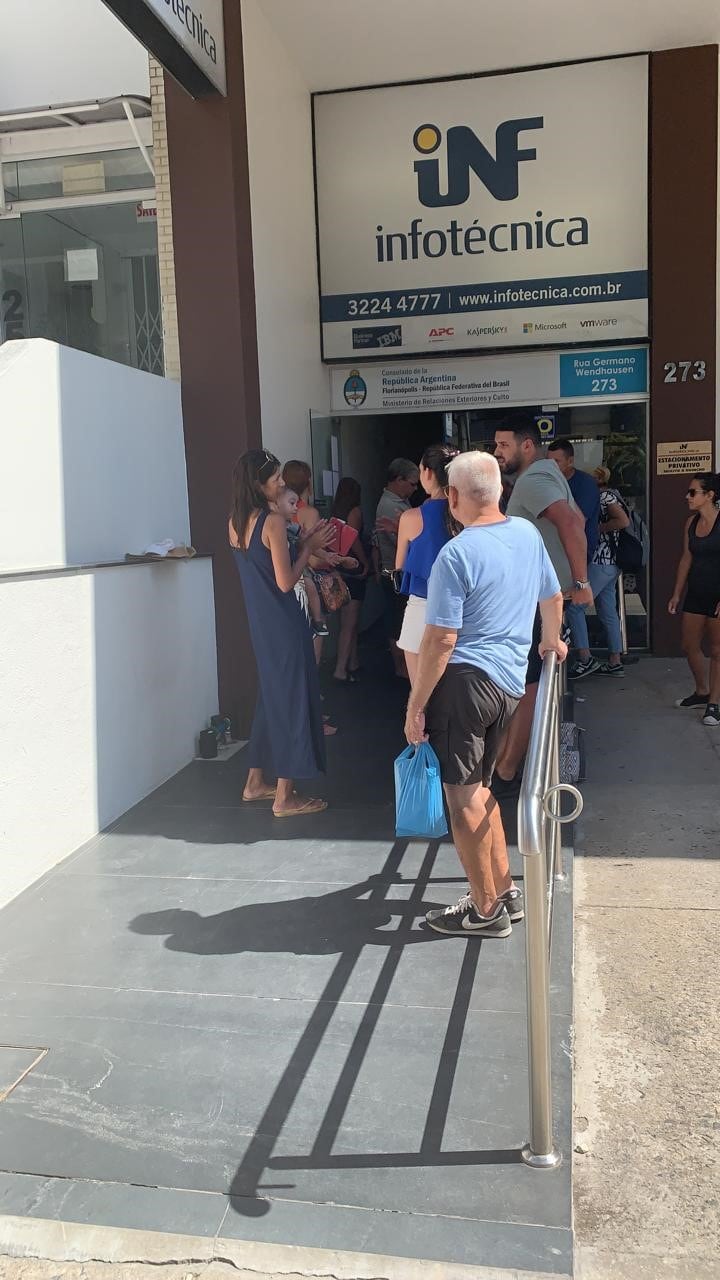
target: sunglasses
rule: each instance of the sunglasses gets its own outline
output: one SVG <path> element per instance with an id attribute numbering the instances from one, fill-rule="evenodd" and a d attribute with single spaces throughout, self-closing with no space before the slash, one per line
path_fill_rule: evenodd
<path id="1" fill-rule="evenodd" d="M 686 497 L 693 496 L 703 496 L 703 491 L 698 489 L 690 488 L 686 493 Z"/>
<path id="2" fill-rule="evenodd" d="M 277 462 L 274 456 L 269 451 L 265 450 L 265 460 L 258 469 L 258 478 L 261 478 L 266 470 L 270 469 L 269 475 L 272 474 L 272 470 L 277 466 Z"/>

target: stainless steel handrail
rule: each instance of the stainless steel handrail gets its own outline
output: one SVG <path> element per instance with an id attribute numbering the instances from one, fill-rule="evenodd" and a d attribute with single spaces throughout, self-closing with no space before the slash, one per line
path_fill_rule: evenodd
<path id="1" fill-rule="evenodd" d="M 621 654 L 626 656 L 628 652 L 627 631 L 627 615 L 623 573 L 621 571 L 617 580 L 617 604 L 621 635 Z"/>
<path id="2" fill-rule="evenodd" d="M 562 669 L 555 654 L 551 653 L 544 658 L 518 807 L 518 845 L 523 858 L 525 902 L 530 1138 L 522 1153 L 523 1160 L 533 1168 L 555 1168 L 561 1163 L 561 1154 L 554 1145 L 553 1128 L 549 979 L 552 911 L 554 881 L 561 869 L 560 824 L 573 821 L 582 811 L 583 799 L 576 787 L 559 781 L 562 692 Z M 574 795 L 575 807 L 571 814 L 561 815 L 562 792 Z"/>

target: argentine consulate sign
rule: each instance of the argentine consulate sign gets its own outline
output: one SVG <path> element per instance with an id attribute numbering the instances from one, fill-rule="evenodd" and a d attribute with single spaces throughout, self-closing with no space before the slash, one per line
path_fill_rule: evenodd
<path id="1" fill-rule="evenodd" d="M 223 0 L 103 0 L 107 5 L 170 73 L 194 98 L 216 92 L 226 95 L 226 80 L 223 12 Z"/>
<path id="2" fill-rule="evenodd" d="M 648 59 L 643 55 L 513 73 L 313 95 L 323 354 L 329 360 L 429 352 L 633 339 L 647 336 L 647 209 Z"/>

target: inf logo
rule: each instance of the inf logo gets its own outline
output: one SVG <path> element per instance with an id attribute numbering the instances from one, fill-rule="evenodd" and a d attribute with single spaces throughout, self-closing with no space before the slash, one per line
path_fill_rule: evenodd
<path id="1" fill-rule="evenodd" d="M 451 126 L 447 131 L 445 147 L 447 158 L 448 186 L 446 195 L 440 191 L 440 167 L 438 158 L 426 158 L 415 161 L 414 166 L 418 182 L 418 196 L 421 204 L 430 208 L 461 205 L 468 200 L 470 192 L 470 171 L 475 174 L 495 199 L 505 201 L 517 198 L 519 189 L 519 162 L 536 159 L 536 148 L 519 148 L 519 136 L 523 131 L 543 129 L 544 117 L 533 117 L 505 121 L 498 125 L 495 137 L 495 158 L 468 125 Z M 423 157 L 431 157 L 440 147 L 443 138 L 440 130 L 435 124 L 423 124 L 416 129 L 413 138 L 413 146 Z"/>

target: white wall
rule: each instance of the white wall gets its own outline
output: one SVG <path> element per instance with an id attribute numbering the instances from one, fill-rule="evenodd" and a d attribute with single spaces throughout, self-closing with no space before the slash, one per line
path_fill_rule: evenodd
<path id="1" fill-rule="evenodd" d="M 85 572 L 0 580 L 0 853 L 0 906 L 176 772 L 193 757 L 197 733 L 217 710 L 216 662 L 211 561 L 200 560 L 102 569 Z"/>
<path id="2" fill-rule="evenodd" d="M 3 0 L 1 12 L 2 34 L 0 41 L 0 111 L 83 102 L 126 94 L 149 96 L 149 68 L 147 52 L 100 0 Z"/>
<path id="3" fill-rule="evenodd" d="M 328 412 L 329 394 L 327 374 L 320 359 L 310 94 L 296 66 L 254 0 L 241 0 L 247 108 L 249 160 L 263 442 L 282 459 L 295 456 L 310 459 L 308 411 Z"/>
<path id="4" fill-rule="evenodd" d="M 150 543 L 169 537 L 177 543 L 189 542 L 189 521 L 179 384 L 41 339 L 29 339 L 0 346 L 0 446 L 4 463 L 0 473 L 0 570 L 93 563 L 124 558 L 126 552 L 140 552 Z"/>

